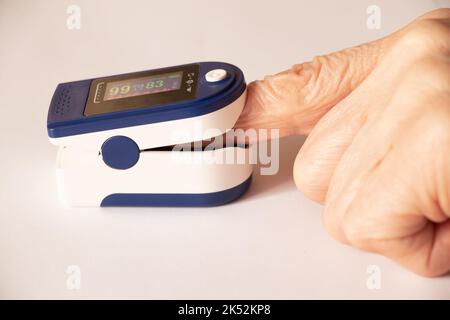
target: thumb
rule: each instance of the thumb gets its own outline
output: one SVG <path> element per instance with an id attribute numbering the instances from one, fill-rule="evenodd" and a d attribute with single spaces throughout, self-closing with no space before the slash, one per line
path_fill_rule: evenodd
<path id="1" fill-rule="evenodd" d="M 280 129 L 280 136 L 295 134 L 308 134 L 320 118 L 353 90 L 370 74 L 383 52 L 385 45 L 385 38 L 376 41 L 332 53 L 328 55 L 315 57 L 312 61 L 295 65 L 288 70 L 274 75 L 267 76 L 262 80 L 255 81 L 249 84 L 247 101 L 243 111 L 234 128 L 247 129 Z"/>

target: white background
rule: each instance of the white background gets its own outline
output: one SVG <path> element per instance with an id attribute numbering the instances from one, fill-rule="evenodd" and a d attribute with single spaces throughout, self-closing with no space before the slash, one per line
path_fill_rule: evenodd
<path id="1" fill-rule="evenodd" d="M 292 162 L 303 141 L 302 137 L 291 137 L 281 142 L 281 168 L 278 175 L 261 177 L 256 173 L 252 187 L 242 199 L 227 206 L 203 209 L 194 208 L 68 209 L 58 203 L 54 176 L 56 149 L 47 141 L 46 126 L 47 109 L 55 86 L 61 82 L 207 60 L 220 60 L 233 63 L 243 69 L 249 82 L 320 54 L 365 42 L 390 33 L 422 13 L 439 6 L 449 6 L 449 1 L 349 1 L 246 1 L 242 0 L 162 1 L 26 1 L 0 0 L 0 284 L 0 298 L 252 298 L 450 298 L 450 277 L 427 279 L 416 276 L 383 257 L 361 252 L 334 242 L 325 232 L 320 221 L 321 207 L 308 200 L 296 190 L 291 177 Z M 382 9 L 381 30 L 366 29 L 366 8 L 373 3 Z M 71 3 L 81 7 L 81 30 L 71 30 L 66 28 L 66 8 Z M 66 286 L 66 267 L 77 264 L 81 269 L 81 290 L 68 290 Z M 368 265 L 378 265 L 381 270 L 381 290 L 369 290 L 366 286 Z"/>

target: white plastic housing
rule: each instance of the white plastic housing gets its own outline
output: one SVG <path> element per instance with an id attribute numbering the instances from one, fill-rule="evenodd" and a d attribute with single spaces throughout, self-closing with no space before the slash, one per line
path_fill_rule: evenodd
<path id="1" fill-rule="evenodd" d="M 99 206 L 106 196 L 117 193 L 142 193 L 163 194 L 167 193 L 176 194 L 209 193 L 227 190 L 240 184 L 249 178 L 252 173 L 252 166 L 249 160 L 250 150 L 238 147 L 233 147 L 207 151 L 146 151 L 141 153 L 138 163 L 132 168 L 125 170 L 118 170 L 108 167 L 103 161 L 101 155 L 62 147 L 58 151 L 57 164 L 57 171 L 59 194 L 63 203 L 72 206 Z"/>
<path id="2" fill-rule="evenodd" d="M 59 194 L 63 202 L 71 206 L 99 206 L 104 198 L 112 194 L 203 194 L 224 191 L 239 185 L 248 179 L 252 172 L 252 162 L 250 158 L 250 149 L 235 147 L 206 151 L 141 151 L 139 161 L 131 169 L 121 170 L 111 168 L 104 163 L 100 151 L 104 142 L 114 136 L 125 136 L 134 140 L 141 150 L 153 148 L 167 145 L 168 135 L 172 145 L 203 140 L 218 136 L 233 127 L 242 111 L 246 97 L 246 90 L 240 97 L 229 105 L 211 113 L 196 117 L 104 131 L 51 139 L 52 143 L 59 146 L 57 161 L 57 171 Z"/>

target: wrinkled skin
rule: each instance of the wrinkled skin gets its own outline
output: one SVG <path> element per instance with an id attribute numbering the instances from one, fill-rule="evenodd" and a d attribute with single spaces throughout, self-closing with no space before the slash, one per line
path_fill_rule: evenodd
<path id="1" fill-rule="evenodd" d="M 394 34 L 374 42 L 316 58 L 309 62 L 294 66 L 289 70 L 249 84 L 247 102 L 243 113 L 237 124 L 236 128 L 279 128 L 281 136 L 296 134 L 308 134 L 307 138 L 297 157 L 294 167 L 294 180 L 299 189 L 312 200 L 324 204 L 323 222 L 328 232 L 339 241 L 360 249 L 385 255 L 411 270 L 425 276 L 436 276 L 449 273 L 450 267 L 450 9 L 440 9 L 425 14 Z"/>

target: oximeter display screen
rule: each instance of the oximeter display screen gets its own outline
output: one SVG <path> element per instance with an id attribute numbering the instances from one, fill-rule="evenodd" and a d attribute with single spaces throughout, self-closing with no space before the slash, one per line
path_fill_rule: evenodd
<path id="1" fill-rule="evenodd" d="M 167 73 L 154 76 L 135 78 L 128 79 L 120 81 L 108 82 L 106 84 L 103 101 L 110 100 L 157 93 L 170 91 L 180 89 L 183 72 L 179 72 Z"/>
<path id="2" fill-rule="evenodd" d="M 184 101 L 195 99 L 197 90 L 199 67 L 197 63 L 188 65 L 131 73 L 100 78 L 92 80 L 84 112 L 84 116 L 89 116 L 149 107 L 158 107 L 175 104 Z"/>

